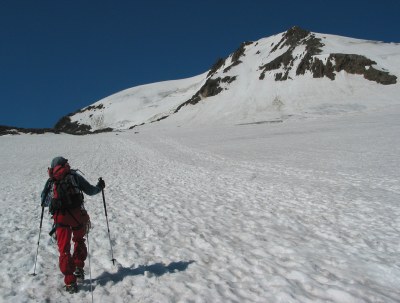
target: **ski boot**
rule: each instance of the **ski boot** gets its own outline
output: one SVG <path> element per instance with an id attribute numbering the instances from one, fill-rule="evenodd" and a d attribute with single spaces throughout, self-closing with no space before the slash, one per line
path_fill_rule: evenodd
<path id="1" fill-rule="evenodd" d="M 74 274 L 73 272 L 74 276 L 78 279 L 77 280 L 83 281 L 85 277 L 85 273 L 83 269 L 84 268 L 77 267 L 75 270 Z"/>
<path id="2" fill-rule="evenodd" d="M 78 291 L 78 287 L 76 283 L 74 282 L 69 285 L 66 285 L 64 286 L 65 290 L 71 294 L 79 292 Z"/>

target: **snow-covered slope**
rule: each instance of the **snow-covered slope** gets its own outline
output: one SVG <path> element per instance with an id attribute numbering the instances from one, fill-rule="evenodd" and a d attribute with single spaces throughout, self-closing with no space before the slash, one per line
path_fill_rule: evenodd
<path id="1" fill-rule="evenodd" d="M 169 81 L 139 86 L 125 90 L 103 99 L 86 108 L 72 116 L 72 121 L 79 121 L 80 124 L 89 124 L 94 130 L 109 127 L 117 129 L 125 129 L 135 125 L 158 120 L 173 113 L 174 109 L 182 103 L 182 100 L 187 100 L 200 88 L 206 75 L 202 75 L 191 78 L 182 80 Z"/>
<path id="2" fill-rule="evenodd" d="M 367 110 L 385 107 L 399 103 L 400 87 L 400 44 L 384 43 L 308 32 L 295 26 L 286 32 L 257 41 L 244 43 L 226 59 L 220 59 L 207 73 L 188 79 L 157 83 L 131 88 L 110 96 L 60 120 L 56 128 L 63 131 L 81 132 L 105 129 L 125 129 L 146 123 L 163 120 L 163 123 L 174 125 L 238 124 L 282 120 L 292 117 L 301 117 Z"/>
<path id="3" fill-rule="evenodd" d="M 30 303 L 35 302 L 91 302 L 89 274 L 91 269 L 94 302 L 121 302 L 162 303 L 177 302 L 250 303 L 254 302 L 293 303 L 400 303 L 400 249 L 399 242 L 400 220 L 400 139 L 400 106 L 394 106 L 391 110 L 341 115 L 305 120 L 288 120 L 284 123 L 239 126 L 171 127 L 156 123 L 142 126 L 139 130 L 84 136 L 58 134 L 7 136 L 0 137 L 0 255 L 0 302 Z M 91 217 L 92 227 L 89 237 L 91 268 L 86 261 L 87 278 L 76 295 L 63 292 L 63 278 L 58 267 L 58 250 L 48 235 L 51 228 L 51 217 L 45 212 L 35 277 L 30 276 L 34 268 L 40 220 L 40 193 L 47 178 L 47 168 L 52 158 L 59 155 L 67 157 L 72 166 L 81 170 L 93 185 L 101 175 L 107 184 L 105 190 L 111 238 L 116 265 L 112 264 L 106 223 L 101 195 L 86 197 L 85 204 Z"/>

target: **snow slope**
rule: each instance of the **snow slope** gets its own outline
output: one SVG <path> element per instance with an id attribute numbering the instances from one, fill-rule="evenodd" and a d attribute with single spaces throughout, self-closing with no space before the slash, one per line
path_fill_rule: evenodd
<path id="1" fill-rule="evenodd" d="M 161 82 L 131 88 L 105 98 L 70 116 L 71 122 L 90 126 L 93 131 L 110 127 L 114 129 L 127 129 L 141 124 L 154 122 L 165 117 L 162 123 L 170 125 L 229 125 L 279 120 L 284 120 L 295 117 L 300 118 L 334 114 L 348 112 L 359 112 L 387 107 L 399 103 L 400 87 L 400 44 L 361 40 L 345 37 L 315 33 L 309 33 L 307 37 L 287 44 L 283 41 L 290 41 L 294 36 L 302 33 L 302 29 L 291 29 L 289 31 L 255 41 L 240 48 L 224 60 L 223 64 L 216 69 L 189 79 Z M 363 56 L 377 63 L 367 67 L 386 72 L 398 78 L 395 84 L 385 85 L 364 78 L 362 74 L 354 74 L 343 70 L 336 73 L 334 81 L 327 77 L 315 78 L 311 66 L 303 74 L 297 75 L 297 69 L 310 48 L 306 41 L 312 37 L 319 40 L 322 44 L 320 53 L 310 55 L 314 60 L 318 59 L 325 64 L 331 54 L 342 54 Z M 264 72 L 264 78 L 260 79 L 263 67 L 282 56 L 293 47 L 293 60 L 288 66 L 284 66 L 285 59 L 275 69 Z M 218 93 L 209 93 L 214 87 L 206 87 L 199 103 L 179 107 L 198 93 L 209 80 L 217 81 L 222 91 Z M 289 69 L 286 81 L 276 81 L 276 74 L 284 73 Z M 291 32 L 292 36 L 286 39 Z"/>
<path id="2" fill-rule="evenodd" d="M 101 105 L 108 109 L 106 115 L 103 108 L 77 114 L 73 119 L 92 125 L 93 129 L 100 129 L 108 127 L 119 129 L 125 129 L 149 121 L 154 121 L 166 115 L 172 114 L 175 108 L 181 104 L 183 100 L 189 99 L 201 86 L 206 74 L 187 79 L 168 81 L 144 85 L 124 90 L 101 100 L 93 104 L 94 107 Z"/>
<path id="3" fill-rule="evenodd" d="M 86 206 L 91 216 L 93 228 L 89 238 L 94 302 L 386 302 L 400 302 L 400 204 L 400 158 L 400 118 L 400 106 L 378 111 L 303 120 L 287 120 L 282 123 L 217 127 L 187 128 L 154 124 L 123 132 L 81 136 L 45 134 L 0 137 L 0 224 L 1 228 L 0 239 L 0 302 L 91 302 L 90 286 L 87 280 L 78 294 L 70 295 L 62 291 L 63 280 L 57 266 L 58 256 L 56 247 L 47 234 L 51 225 L 49 215 L 45 215 L 35 278 L 28 274 L 33 272 L 40 217 L 40 192 L 45 181 L 47 167 L 54 156 L 63 155 L 94 184 L 101 175 L 108 185 L 105 190 L 112 242 L 117 265 L 112 265 L 101 196 L 86 197 Z"/>

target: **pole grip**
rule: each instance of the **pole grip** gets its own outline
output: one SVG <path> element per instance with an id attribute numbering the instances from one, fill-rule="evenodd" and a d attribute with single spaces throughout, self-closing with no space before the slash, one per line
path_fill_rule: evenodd
<path id="1" fill-rule="evenodd" d="M 44 206 L 42 206 L 41 216 L 40 223 L 40 231 L 42 227 L 42 226 L 44 211 Z"/>

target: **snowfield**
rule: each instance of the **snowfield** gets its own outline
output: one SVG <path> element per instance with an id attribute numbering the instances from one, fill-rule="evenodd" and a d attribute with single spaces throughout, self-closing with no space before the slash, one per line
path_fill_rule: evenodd
<path id="1" fill-rule="evenodd" d="M 126 131 L 86 136 L 54 135 L 0 136 L 0 208 L 1 243 L 0 302 L 91 302 L 88 261 L 85 268 L 87 277 L 78 294 L 71 295 L 63 291 L 63 279 L 58 267 L 58 251 L 48 234 L 52 226 L 46 211 L 40 242 L 36 276 L 32 276 L 36 252 L 40 218 L 40 193 L 47 178 L 47 169 L 53 157 L 61 155 L 68 158 L 73 168 L 79 168 L 93 185 L 101 175 L 106 183 L 105 193 L 113 250 L 117 263 L 113 267 L 101 194 L 86 198 L 86 206 L 91 217 L 92 227 L 89 238 L 94 302 L 359 302 L 400 302 L 400 105 L 379 111 L 325 116 L 307 119 L 289 119 L 280 123 L 201 127 L 175 127 L 160 123 L 141 127 Z"/>

